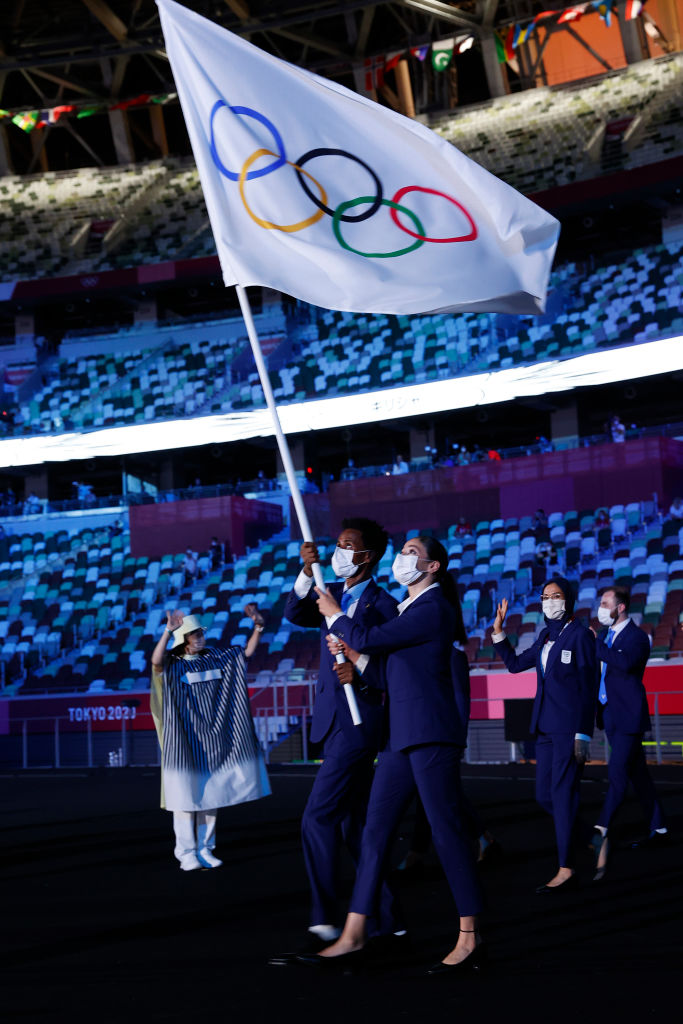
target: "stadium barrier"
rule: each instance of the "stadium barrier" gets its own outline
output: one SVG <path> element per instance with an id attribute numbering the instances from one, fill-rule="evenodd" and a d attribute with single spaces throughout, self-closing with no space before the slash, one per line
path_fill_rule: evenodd
<path id="1" fill-rule="evenodd" d="M 150 712 L 141 707 L 140 694 L 118 704 L 78 704 L 75 699 L 62 715 L 29 715 L 9 720 L 5 714 L 0 739 L 0 768 L 7 770 L 136 767 L 159 767 L 160 752 Z M 256 730 L 267 763 L 316 762 L 321 751 L 310 743 L 309 734 L 312 710 L 313 681 L 305 684 L 278 683 L 268 694 L 269 705 L 252 708 Z M 531 701 L 527 698 L 473 697 L 468 742 L 463 759 L 468 764 L 514 763 L 520 760 L 533 760 L 534 752 L 524 724 L 528 723 Z M 651 694 L 652 729 L 643 742 L 648 760 L 660 764 L 683 763 L 683 714 L 662 714 L 660 697 L 675 698 L 678 705 L 683 698 L 683 688 Z M 590 760 L 595 763 L 608 763 L 610 752 L 606 734 L 597 729 L 590 747 Z"/>

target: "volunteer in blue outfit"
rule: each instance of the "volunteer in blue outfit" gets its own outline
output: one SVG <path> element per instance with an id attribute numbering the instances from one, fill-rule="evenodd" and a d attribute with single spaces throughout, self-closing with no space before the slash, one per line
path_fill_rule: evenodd
<path id="1" fill-rule="evenodd" d="M 320 669 L 312 717 L 311 742 L 323 743 L 323 762 L 318 772 L 302 818 L 302 836 L 304 855 L 312 896 L 309 932 L 327 943 L 339 935 L 339 890 L 338 863 L 342 839 L 357 859 L 372 775 L 372 767 L 380 742 L 383 713 L 384 659 L 375 655 L 341 667 L 341 679 L 334 671 L 335 661 L 326 644 L 327 625 L 318 608 L 311 565 L 319 559 L 316 545 L 304 542 L 301 549 L 303 568 L 285 605 L 285 618 L 298 625 L 321 630 Z M 333 571 L 343 582 L 330 584 L 330 592 L 345 609 L 349 619 L 367 628 L 380 625 L 396 617 L 397 601 L 374 582 L 373 573 L 387 547 L 388 535 L 378 523 L 366 518 L 344 519 L 331 562 Z M 393 898 L 386 887 L 375 930 L 388 935 L 398 927 L 394 919 Z M 341 683 L 352 682 L 363 724 L 354 727 Z"/>
<path id="2" fill-rule="evenodd" d="M 642 806 L 649 830 L 648 838 L 638 845 L 666 842 L 667 827 L 647 766 L 642 744 L 644 734 L 651 726 L 643 677 L 650 652 L 649 637 L 629 618 L 630 592 L 623 587 L 615 586 L 602 591 L 598 617 L 601 625 L 608 628 L 595 642 L 600 676 L 597 715 L 597 727 L 605 729 L 611 749 L 608 770 L 608 792 L 596 826 L 597 833 L 593 843 L 597 856 L 597 869 L 594 881 L 601 881 L 605 876 L 609 850 L 608 832 L 613 816 L 624 799 L 627 787 L 631 783 Z"/>
<path id="3" fill-rule="evenodd" d="M 560 868 L 549 882 L 536 888 L 538 894 L 556 894 L 574 887 L 578 880 L 573 867 L 572 836 L 578 810 L 580 778 L 588 755 L 596 712 L 597 688 L 595 640 L 589 629 L 574 615 L 574 595 L 570 581 L 556 576 L 543 586 L 542 603 L 545 625 L 532 647 L 517 655 L 502 629 L 509 604 L 505 599 L 499 604 L 493 626 L 493 641 L 508 670 L 516 674 L 536 667 L 537 690 L 532 711 L 530 730 L 536 738 L 536 800 L 553 817 Z"/>
<path id="4" fill-rule="evenodd" d="M 183 871 L 220 867 L 223 863 L 215 854 L 217 808 L 269 796 L 270 789 L 264 758 L 257 739 L 251 714 L 246 679 L 246 661 L 256 650 L 264 624 L 263 617 L 254 603 L 245 605 L 244 613 L 254 621 L 254 630 L 245 647 L 232 646 L 226 649 L 206 646 L 204 628 L 197 615 L 168 610 L 164 630 L 151 656 L 152 673 L 150 707 L 161 748 L 162 785 L 161 806 L 172 811 L 175 836 L 175 854 Z M 172 636 L 175 644 L 169 651 L 168 644 Z"/>
<path id="5" fill-rule="evenodd" d="M 342 966 L 362 956 L 369 916 L 374 913 L 391 843 L 405 807 L 417 789 L 432 829 L 434 843 L 460 915 L 460 930 L 456 946 L 427 973 L 433 976 L 479 969 L 484 952 L 475 921 L 482 908 L 482 897 L 472 849 L 463 819 L 461 787 L 459 778 L 460 760 L 467 733 L 467 694 L 456 696 L 451 671 L 451 660 L 456 631 L 455 584 L 448 572 L 448 555 L 442 545 L 431 537 L 421 536 L 408 540 L 392 565 L 396 581 L 408 587 L 408 597 L 398 606 L 399 617 L 380 626 L 366 627 L 344 614 L 332 596 L 321 594 L 318 603 L 322 615 L 329 616 L 330 632 L 340 640 L 347 656 L 353 660 L 358 652 L 387 656 L 388 739 L 379 757 L 370 797 L 359 865 L 347 919 L 340 939 L 315 957 L 301 957 L 302 961 L 319 967 Z"/>

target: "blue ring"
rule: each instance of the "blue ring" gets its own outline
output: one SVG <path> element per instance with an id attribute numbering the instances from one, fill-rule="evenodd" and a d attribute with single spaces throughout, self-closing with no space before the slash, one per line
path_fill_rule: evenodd
<path id="1" fill-rule="evenodd" d="M 272 122 L 260 113 L 250 108 L 242 106 L 231 106 L 221 99 L 214 104 L 210 116 L 210 149 L 213 160 L 220 172 L 231 180 L 238 181 L 241 175 L 227 169 L 222 162 L 217 152 L 213 126 L 215 116 L 219 108 L 225 107 L 237 115 L 251 116 L 265 126 L 271 133 L 275 142 L 279 155 L 272 163 L 261 169 L 248 172 L 246 176 L 247 180 L 264 176 L 278 169 L 287 162 L 284 144 L 282 138 Z"/>

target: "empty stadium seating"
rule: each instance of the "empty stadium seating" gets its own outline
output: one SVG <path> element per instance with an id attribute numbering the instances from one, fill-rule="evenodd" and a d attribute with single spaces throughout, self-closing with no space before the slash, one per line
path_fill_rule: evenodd
<path id="1" fill-rule="evenodd" d="M 278 677 L 300 681 L 318 668 L 318 632 L 298 629 L 282 619 L 285 600 L 299 570 L 299 542 L 270 540 L 229 565 L 211 570 L 208 555 L 199 558 L 199 577 L 186 586 L 181 555 L 152 559 L 130 556 L 127 535 L 111 537 L 108 531 L 88 529 L 73 533 L 44 531 L 0 538 L 0 673 L 6 690 L 28 692 L 146 688 L 149 656 L 158 636 L 166 603 L 200 614 L 208 629 L 208 641 L 245 643 L 251 628 L 241 609 L 252 600 L 268 611 L 267 628 L 249 669 L 258 685 L 265 686 Z M 651 502 L 550 514 L 548 528 L 558 555 L 557 567 L 577 582 L 577 614 L 592 619 L 600 587 L 614 581 L 632 587 L 632 616 L 652 636 L 652 658 L 669 659 L 683 657 L 683 523 L 660 517 Z M 522 650 L 532 643 L 542 624 L 539 586 L 553 571 L 538 561 L 531 517 L 477 522 L 469 536 L 458 537 L 455 525 L 441 531 L 459 587 L 468 635 L 468 657 L 474 666 L 485 666 L 496 660 L 489 633 L 496 600 L 510 600 L 509 634 Z M 379 582 L 398 596 L 404 593 L 391 576 L 394 545 L 390 544 L 376 574 Z M 320 545 L 323 561 L 329 559 L 329 543 Z"/>
<path id="2" fill-rule="evenodd" d="M 643 61 L 576 86 L 532 89 L 454 112 L 434 125 L 435 130 L 473 159 L 523 192 L 530 193 L 662 160 L 680 153 L 683 136 L 683 55 L 677 54 Z M 5 280 L 91 272 L 216 253 L 196 169 L 191 161 L 169 158 L 140 165 L 1 179 L 0 196 L 9 213 L 0 227 L 0 260 Z M 621 126 L 616 136 L 608 129 Z"/>
<path id="3" fill-rule="evenodd" d="M 114 351 L 75 359 L 61 358 L 52 369 L 51 379 L 21 409 L 19 429 L 27 433 L 60 431 L 66 425 L 76 429 L 83 429 L 197 415 L 216 395 L 221 394 L 231 378 L 230 361 L 235 352 L 234 341 L 226 339 L 208 340 L 167 345 L 162 349 L 148 349 L 118 354 Z"/>
<path id="4" fill-rule="evenodd" d="M 298 351 L 270 374 L 277 402 L 283 403 L 452 377 L 586 353 L 603 348 L 683 334 L 683 242 L 636 250 L 628 257 L 584 271 L 572 264 L 559 266 L 551 276 L 548 313 L 538 317 L 479 315 L 397 317 L 314 311 L 315 319 L 298 336 L 293 328 Z M 252 408 L 264 404 L 256 370 L 245 379 L 232 384 L 231 361 L 245 343 L 226 327 L 226 337 L 168 345 L 173 329 L 159 328 L 162 347 L 112 354 L 113 342 L 105 354 L 59 360 L 51 379 L 29 400 L 22 404 L 15 431 L 26 434 L 62 429 L 66 418 L 75 429 L 83 429 Z"/>
<path id="5" fill-rule="evenodd" d="M 680 152 L 683 135 L 680 100 L 683 96 L 683 58 L 678 54 L 667 58 L 642 62 L 582 85 L 526 90 L 453 115 L 434 126 L 436 131 L 473 159 L 522 192 L 532 193 L 665 159 Z M 624 121 L 625 137 L 612 153 L 603 140 L 606 126 Z M 629 119 L 637 119 L 629 133 Z"/>

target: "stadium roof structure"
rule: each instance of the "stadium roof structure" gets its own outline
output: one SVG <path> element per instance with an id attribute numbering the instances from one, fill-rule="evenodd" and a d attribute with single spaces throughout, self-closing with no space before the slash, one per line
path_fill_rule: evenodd
<path id="1" fill-rule="evenodd" d="M 469 90 L 466 102 L 482 100 L 508 92 L 506 64 L 499 63 L 493 30 L 542 13 L 564 10 L 568 0 L 464 0 L 455 4 L 437 0 L 294 0 L 190 0 L 183 5 L 288 61 L 357 88 L 365 61 L 433 43 L 464 32 L 477 41 L 477 46 L 457 59 L 466 61 L 462 85 Z M 0 107 L 5 111 L 45 110 L 60 105 L 123 105 L 140 96 L 168 96 L 174 89 L 155 0 L 7 0 L 0 30 Z M 64 132 L 34 132 L 31 139 L 12 128 L 12 145 L 7 149 L 8 128 L 0 126 L 0 173 L 28 173 L 83 165 L 134 162 L 136 155 L 129 141 L 127 160 L 125 137 L 132 130 L 137 138 L 139 159 L 166 155 L 156 133 L 141 119 L 119 127 L 113 153 L 110 136 L 118 131 L 98 117 L 83 121 L 64 117 Z M 432 80 L 421 103 L 437 110 L 450 106 L 456 99 L 456 76 L 442 75 Z M 386 82 L 375 81 L 381 101 L 400 109 L 400 98 Z M 529 61 L 517 85 L 533 85 L 536 65 Z M 184 132 L 180 116 L 159 130 L 162 135 Z M 61 135 L 61 144 L 49 142 L 49 165 L 43 152 L 47 135 Z M 81 156 L 63 156 L 69 141 Z M 630 24 L 620 22 L 622 37 Z M 428 75 L 430 61 L 422 64 Z M 92 122 L 100 121 L 99 134 Z"/>

